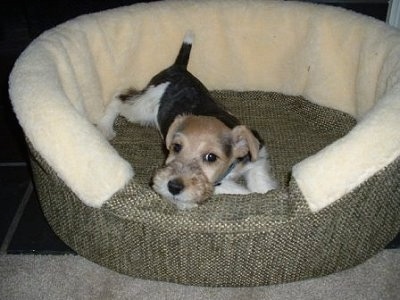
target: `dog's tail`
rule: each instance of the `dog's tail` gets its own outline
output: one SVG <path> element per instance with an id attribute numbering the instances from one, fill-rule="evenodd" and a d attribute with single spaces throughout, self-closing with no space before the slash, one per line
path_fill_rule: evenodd
<path id="1" fill-rule="evenodd" d="M 183 41 L 183 42 L 177 57 L 173 65 L 177 65 L 182 66 L 186 69 L 189 59 L 193 41 L 194 39 L 194 35 L 192 31 L 188 31 L 185 35 Z"/>

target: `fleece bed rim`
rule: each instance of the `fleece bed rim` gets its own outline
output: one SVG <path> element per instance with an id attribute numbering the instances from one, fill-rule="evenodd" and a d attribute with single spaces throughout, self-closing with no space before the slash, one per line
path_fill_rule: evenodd
<path id="1" fill-rule="evenodd" d="M 192 26 L 197 38 L 189 68 L 211 89 L 229 87 L 277 91 L 289 94 L 300 94 L 317 104 L 338 108 L 355 116 L 360 121 L 351 133 L 295 166 L 293 173 L 311 209 L 316 212 L 334 202 L 400 156 L 400 133 L 394 129 L 398 124 L 399 103 L 400 33 L 381 22 L 338 8 L 292 2 L 238 1 L 171 1 L 126 7 L 79 17 L 44 33 L 29 46 L 17 61 L 10 78 L 10 93 L 14 108 L 25 133 L 35 147 L 63 179 L 88 206 L 100 207 L 117 191 L 127 184 L 134 175 L 134 169 L 114 151 L 92 124 L 98 120 L 115 90 L 131 84 L 140 87 L 156 72 L 168 64 L 180 42 L 186 28 Z M 225 60 L 201 56 L 209 51 L 210 44 L 229 54 Z M 164 56 L 154 55 L 154 43 L 169 45 Z M 200 16 L 209 18 L 207 25 L 200 28 L 197 20 Z M 169 26 L 159 34 L 159 25 L 153 23 L 154 18 Z M 260 39 L 257 31 L 267 27 L 266 39 Z M 264 64 L 253 64 L 250 57 L 262 57 Z M 229 64 L 229 59 L 235 60 L 243 63 Z M 132 36 L 132 29 L 138 30 L 136 38 Z M 242 30 L 235 25 L 239 17 Z M 214 50 L 215 56 L 221 58 L 221 54 Z M 219 24 L 230 24 L 226 29 Z M 210 63 L 214 69 L 205 68 Z M 279 15 L 280 23 L 274 23 Z"/>

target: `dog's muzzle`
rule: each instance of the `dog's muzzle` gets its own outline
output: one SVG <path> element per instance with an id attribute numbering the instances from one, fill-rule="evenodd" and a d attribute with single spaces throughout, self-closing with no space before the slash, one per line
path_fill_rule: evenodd
<path id="1" fill-rule="evenodd" d="M 214 184 L 210 182 L 196 162 L 185 164 L 180 161 L 174 160 L 162 168 L 157 170 L 153 178 L 153 189 L 164 198 L 177 205 L 179 208 L 184 209 L 191 208 L 196 206 L 210 197 L 214 191 Z"/>
<path id="2" fill-rule="evenodd" d="M 176 178 L 176 179 L 169 180 L 167 184 L 168 190 L 172 195 L 177 195 L 181 193 L 184 190 L 185 186 L 183 182 L 180 178 Z"/>

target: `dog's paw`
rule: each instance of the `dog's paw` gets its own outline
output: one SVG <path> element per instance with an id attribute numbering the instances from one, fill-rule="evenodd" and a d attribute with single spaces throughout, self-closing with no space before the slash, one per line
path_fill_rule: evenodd
<path id="1" fill-rule="evenodd" d="M 247 188 L 253 193 L 266 193 L 271 190 L 276 189 L 279 187 L 278 183 L 272 174 L 271 169 L 270 163 L 268 159 L 268 154 L 265 147 L 262 147 L 259 153 L 259 159 L 256 161 L 251 163 L 251 166 L 245 175 Z"/>
<path id="2" fill-rule="evenodd" d="M 266 166 L 262 166 L 257 168 L 255 168 L 249 172 L 246 176 L 247 187 L 251 192 L 256 193 L 266 193 L 271 190 L 276 189 L 279 187 L 278 182 L 273 178 L 272 174 L 269 173 L 265 167 Z"/>
<path id="3" fill-rule="evenodd" d="M 97 127 L 98 129 L 107 140 L 111 140 L 116 137 L 116 133 L 113 129 L 113 128 L 103 126 L 100 124 L 98 124 Z"/>
<path id="4" fill-rule="evenodd" d="M 243 194 L 241 195 L 249 194 L 250 192 L 248 189 L 241 185 L 235 182 L 228 180 L 223 180 L 220 185 L 216 186 L 214 192 L 216 194 Z"/>
<path id="5" fill-rule="evenodd" d="M 251 179 L 253 180 L 248 181 L 247 186 L 250 191 L 254 193 L 266 193 L 271 190 L 279 188 L 278 187 L 278 183 L 273 179 L 269 177 L 260 177 L 256 178 Z"/>
<path id="6" fill-rule="evenodd" d="M 269 171 L 269 167 L 266 160 L 262 160 L 255 163 L 253 168 L 245 175 L 247 188 L 253 193 L 266 193 L 271 190 L 278 188 L 278 182 L 274 179 L 273 175 Z"/>
<path id="7" fill-rule="evenodd" d="M 105 109 L 104 114 L 97 124 L 97 127 L 100 131 L 106 138 L 108 140 L 109 140 L 113 139 L 116 135 L 115 131 L 113 129 L 115 119 L 117 118 L 121 110 L 121 101 L 117 99 L 113 99 Z"/>

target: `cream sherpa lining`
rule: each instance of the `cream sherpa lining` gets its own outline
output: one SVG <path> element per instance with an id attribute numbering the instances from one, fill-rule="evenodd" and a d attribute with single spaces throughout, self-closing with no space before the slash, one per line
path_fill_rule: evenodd
<path id="1" fill-rule="evenodd" d="M 18 118 L 29 140 L 66 183 L 88 206 L 99 207 L 133 177 L 133 170 L 101 135 L 92 124 L 100 119 L 113 93 L 128 86 L 143 88 L 152 76 L 173 61 L 185 32 L 190 29 L 197 35 L 188 69 L 201 79 L 209 89 L 257 90 L 276 91 L 291 95 L 301 95 L 315 103 L 350 113 L 360 121 L 348 135 L 294 166 L 293 175 L 313 211 L 317 211 L 336 200 L 387 165 L 400 155 L 400 33 L 378 21 L 340 9 L 294 2 L 270 1 L 168 1 L 150 4 L 140 4 L 80 17 L 59 26 L 43 34 L 28 47 L 17 61 L 10 78 L 10 95 Z"/>

